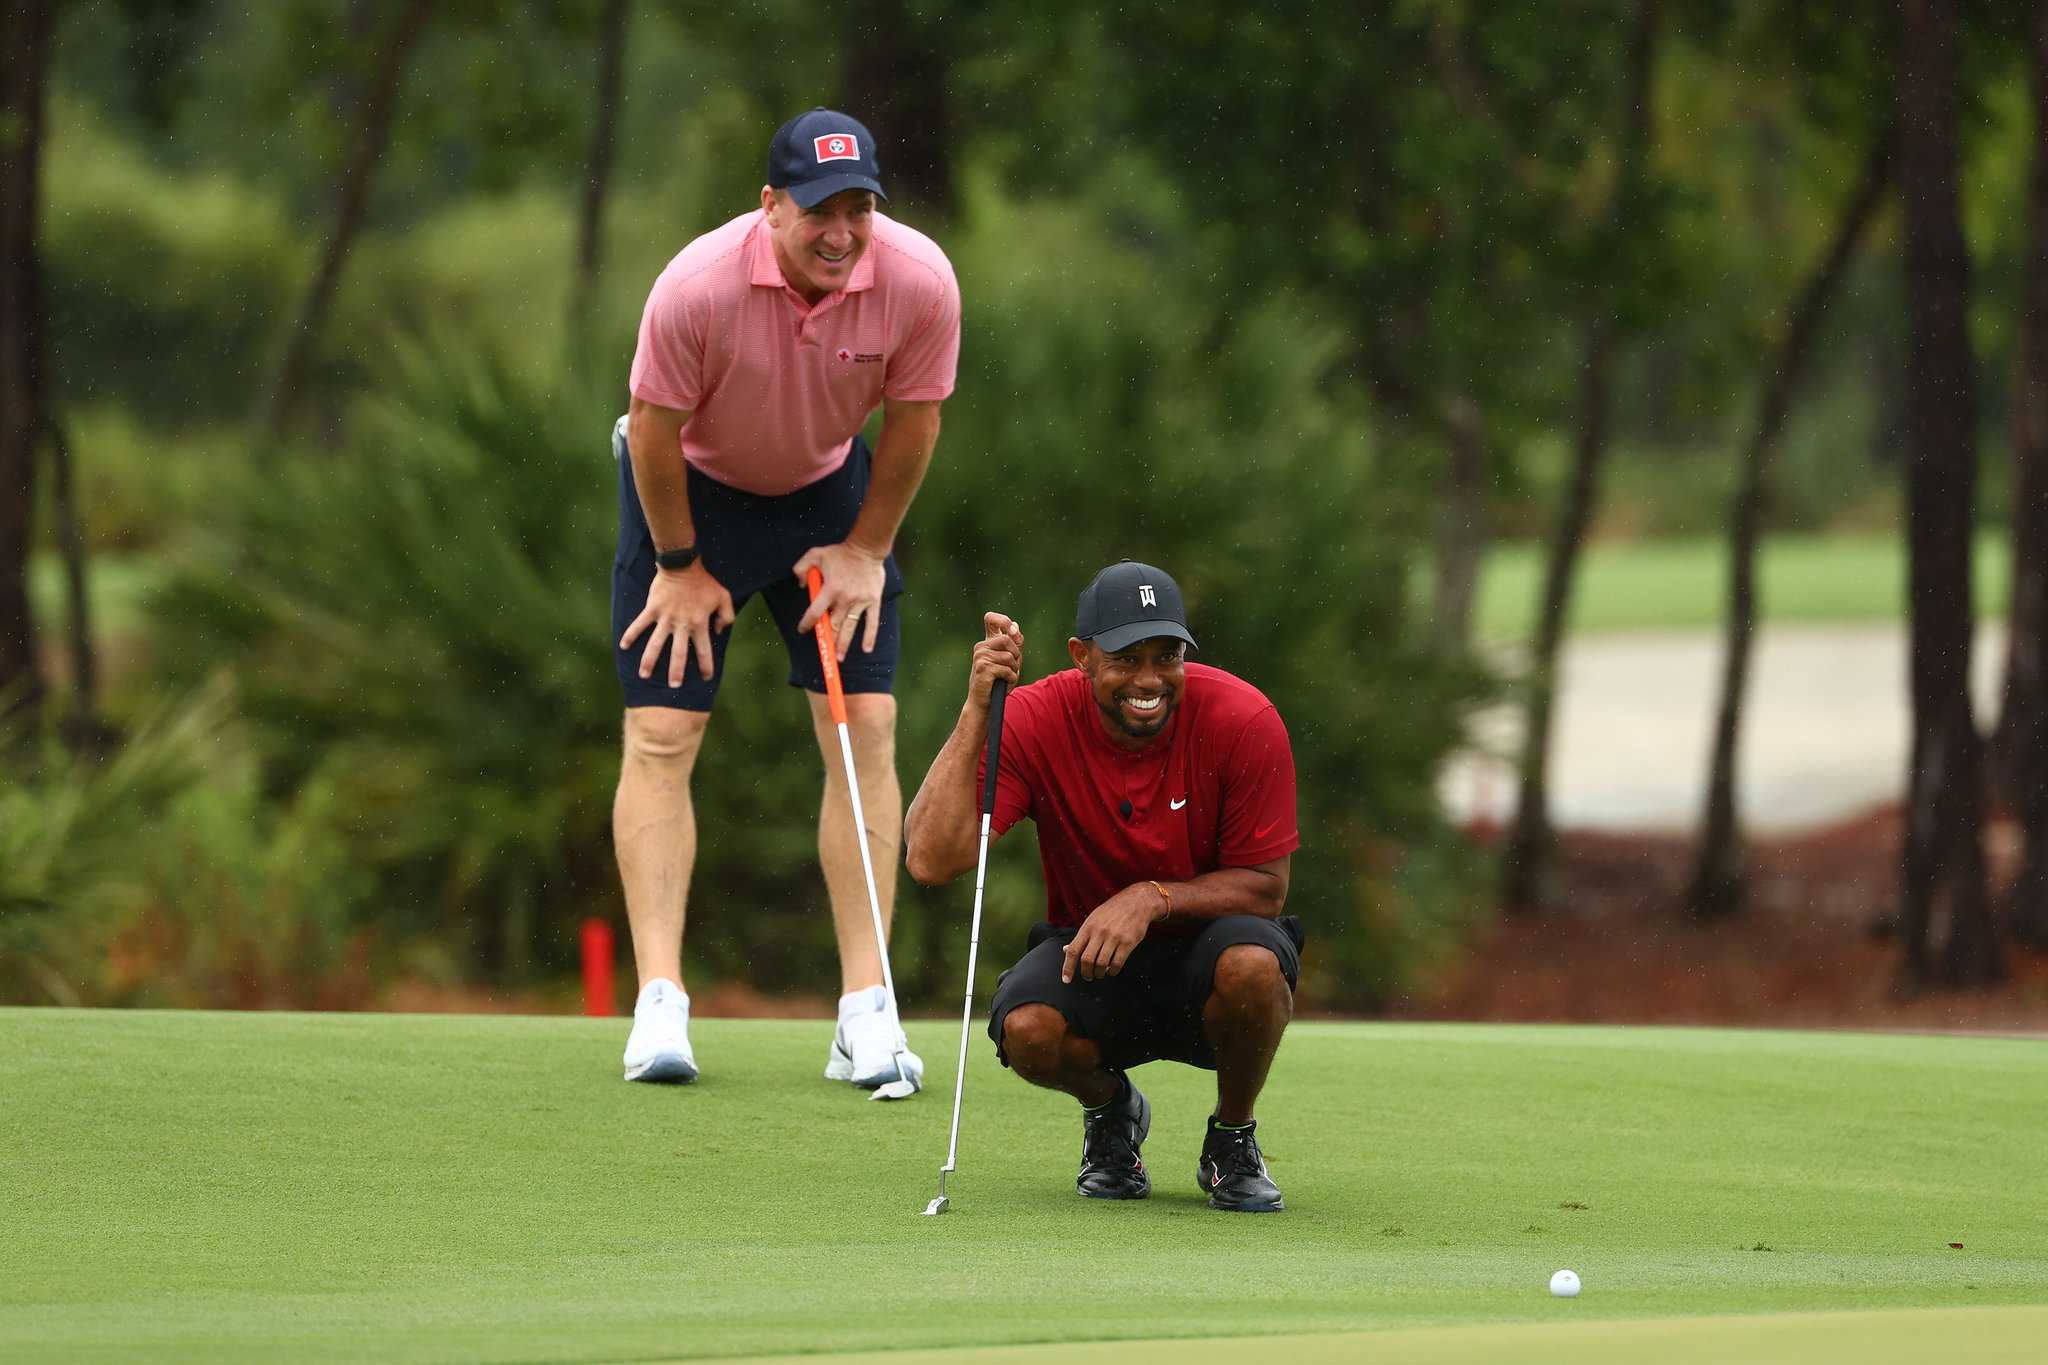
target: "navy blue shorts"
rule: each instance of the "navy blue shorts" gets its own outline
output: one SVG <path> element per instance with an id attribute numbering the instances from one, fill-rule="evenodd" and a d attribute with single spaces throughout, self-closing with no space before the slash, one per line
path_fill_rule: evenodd
<path id="1" fill-rule="evenodd" d="M 810 599 L 806 586 L 790 570 L 809 548 L 840 543 L 851 530 L 862 506 L 873 459 L 864 437 L 857 436 L 840 469 L 783 497 L 766 497 L 731 488 L 689 466 L 686 485 L 703 564 L 731 595 L 737 615 L 754 594 L 761 594 L 784 639 L 790 662 L 789 685 L 823 694 L 825 682 L 815 636 L 797 631 Z M 645 632 L 626 650 L 617 643 L 643 608 L 655 571 L 652 539 L 635 488 L 622 417 L 612 436 L 620 490 L 620 527 L 612 581 L 612 639 L 617 673 L 627 708 L 653 706 L 709 712 L 717 691 L 732 629 L 711 633 L 715 675 L 704 679 L 692 654 L 681 688 L 666 685 L 672 641 L 664 646 L 651 677 L 642 680 L 638 672 L 646 641 Z M 846 693 L 890 693 L 900 644 L 897 598 L 904 588 L 893 554 L 885 562 L 885 583 L 876 646 L 864 654 L 857 637 L 839 668 Z"/>

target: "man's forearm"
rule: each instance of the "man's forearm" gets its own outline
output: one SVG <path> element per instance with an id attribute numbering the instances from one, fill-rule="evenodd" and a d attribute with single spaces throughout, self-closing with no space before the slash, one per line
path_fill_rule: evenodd
<path id="1" fill-rule="evenodd" d="M 880 559 L 893 551 L 894 540 L 928 468 L 941 425 L 938 402 L 885 406 L 883 425 L 876 442 L 873 467 L 862 507 L 846 542 Z"/>
<path id="2" fill-rule="evenodd" d="M 681 548 L 695 543 L 695 528 L 688 497 L 687 467 L 679 448 L 679 432 L 691 414 L 635 400 L 629 412 L 627 438 L 636 491 L 657 549 Z"/>
<path id="3" fill-rule="evenodd" d="M 905 817 L 904 840 L 907 867 L 917 882 L 936 885 L 950 880 L 974 865 L 978 844 L 977 760 L 986 745 L 989 712 L 970 701 L 964 706 L 956 726 L 928 772 Z"/>
<path id="4" fill-rule="evenodd" d="M 1285 858 L 1253 867 L 1221 868 L 1180 883 L 1161 880 L 1158 884 L 1171 906 L 1167 918 L 1190 923 L 1203 923 L 1230 915 L 1248 914 L 1270 919 L 1279 915 L 1284 907 L 1288 888 L 1287 869 L 1289 860 Z"/>

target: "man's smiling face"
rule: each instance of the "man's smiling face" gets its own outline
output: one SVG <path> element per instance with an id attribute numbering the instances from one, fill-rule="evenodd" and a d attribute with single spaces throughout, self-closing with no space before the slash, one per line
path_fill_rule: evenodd
<path id="1" fill-rule="evenodd" d="M 1102 650 L 1091 640 L 1070 639 L 1070 655 L 1090 681 L 1094 700 L 1108 736 L 1126 749 L 1139 750 L 1163 732 L 1185 689 L 1185 641 L 1164 635 L 1137 641 L 1113 653 Z"/>
<path id="2" fill-rule="evenodd" d="M 763 199 L 777 260 L 787 283 L 811 304 L 846 285 L 872 237 L 876 196 L 866 189 L 846 189 L 805 210 L 799 207 L 786 191 L 763 187 Z"/>

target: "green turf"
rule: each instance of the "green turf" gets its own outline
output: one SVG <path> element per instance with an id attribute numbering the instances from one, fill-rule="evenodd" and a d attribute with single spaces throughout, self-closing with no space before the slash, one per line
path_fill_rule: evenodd
<path id="1" fill-rule="evenodd" d="M 1155 1102 L 1153 1199 L 1124 1206 L 1072 1195 L 1079 1126 L 1072 1104 L 999 1074 L 984 1042 L 976 1049 L 954 1212 L 922 1219 L 944 1143 L 954 1030 L 942 1022 L 912 1027 L 938 1086 L 905 1105 L 871 1104 L 819 1078 L 828 1032 L 817 1023 L 701 1021 L 694 1030 L 706 1079 L 694 1088 L 629 1087 L 617 1079 L 621 1023 L 573 1019 L 331 1016 L 0 1010 L 0 1360 L 593 1361 L 1125 1338 L 1212 1337 L 1848 1310 L 2048 1304 L 2048 1184 L 2040 1176 L 2048 1113 L 2048 1045 L 2030 1041 L 1770 1032 L 1312 1024 L 1291 1031 L 1263 1108 L 1265 1145 L 1290 1205 L 1280 1216 L 1224 1215 L 1205 1208 L 1191 1182 L 1207 1078 L 1166 1064 L 1137 1073 Z M 1556 1267 L 1579 1270 L 1587 1293 L 1566 1304 L 1544 1292 Z"/>
<path id="2" fill-rule="evenodd" d="M 1582 631 L 1718 626 L 1724 618 L 1727 587 L 1725 543 L 1717 540 L 1596 543 L 1586 548 L 1574 592 L 1573 628 Z M 1903 542 L 1891 536 L 1775 536 L 1766 542 L 1759 561 L 1760 611 L 1766 621 L 1889 620 L 1903 616 L 1906 566 Z M 1482 639 L 1513 642 L 1529 636 L 1540 594 L 1545 550 L 1532 542 L 1496 546 L 1485 559 L 1475 611 L 1475 628 Z M 1979 538 L 1974 559 L 1977 609 L 1985 618 L 2002 615 L 2009 589 L 2009 544 L 2002 537 L 1987 533 Z"/>
<path id="3" fill-rule="evenodd" d="M 904 1353 L 851 1353 L 828 1357 L 836 1365 L 1224 1365 L 1284 1355 L 1290 1365 L 1488 1365 L 1731 1365 L 1873 1365 L 1966 1359 L 1973 1365 L 2039 1365 L 2048 1335 L 2048 1307 L 1993 1307 L 1619 1320 L 1386 1330 L 1368 1333 L 942 1349 Z M 744 1357 L 755 1365 L 796 1365 L 814 1356 Z"/>

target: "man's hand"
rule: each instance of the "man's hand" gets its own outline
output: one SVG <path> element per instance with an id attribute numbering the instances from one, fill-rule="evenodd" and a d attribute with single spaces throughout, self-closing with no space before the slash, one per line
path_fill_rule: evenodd
<path id="1" fill-rule="evenodd" d="M 620 649 L 630 648 L 638 637 L 652 626 L 639 668 L 639 677 L 650 678 L 665 642 L 678 642 L 669 657 L 668 687 L 682 686 L 690 654 L 694 650 L 701 678 L 712 679 L 715 670 L 711 633 L 730 628 L 736 614 L 730 593 L 713 578 L 700 560 L 682 571 L 656 570 L 645 605 L 620 641 Z"/>
<path id="2" fill-rule="evenodd" d="M 1170 903 L 1151 882 L 1140 882 L 1126 888 L 1091 912 L 1072 941 L 1064 950 L 1062 983 L 1071 983 L 1077 972 L 1083 979 L 1092 980 L 1117 974 L 1137 945 L 1144 940 L 1149 925 L 1167 914 Z"/>
<path id="3" fill-rule="evenodd" d="M 986 638 L 974 647 L 970 674 L 969 703 L 985 712 L 989 709 L 994 682 L 1000 679 L 1014 685 L 1020 682 L 1023 657 L 1023 634 L 1019 625 L 1001 613 L 989 612 L 984 615 Z"/>
<path id="4" fill-rule="evenodd" d="M 850 626 L 856 617 L 864 623 L 862 651 L 871 653 L 878 637 L 881 603 L 886 581 L 885 556 L 874 555 L 846 541 L 834 545 L 813 547 L 794 565 L 792 572 L 802 580 L 813 566 L 820 569 L 823 581 L 818 594 L 799 623 L 800 632 L 810 633 L 822 615 L 830 612 L 838 658 L 844 661 L 851 644 Z"/>

